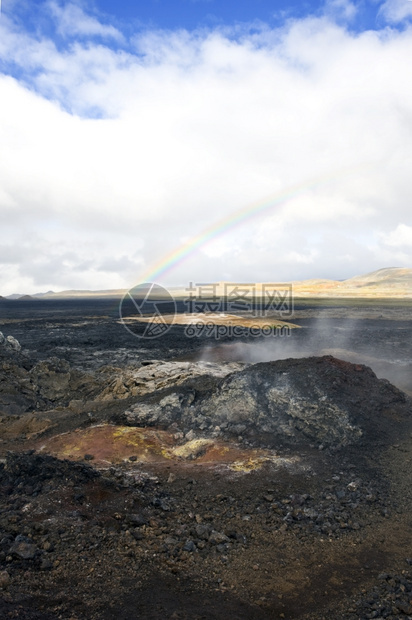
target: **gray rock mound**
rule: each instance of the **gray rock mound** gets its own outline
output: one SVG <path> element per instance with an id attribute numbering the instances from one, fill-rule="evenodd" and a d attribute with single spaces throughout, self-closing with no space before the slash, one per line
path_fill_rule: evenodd
<path id="1" fill-rule="evenodd" d="M 21 350 L 21 346 L 19 342 L 14 337 L 10 335 L 6 337 L 4 335 L 1 331 L 0 334 L 0 347 L 4 348 L 6 350 L 20 352 Z"/>
<path id="2" fill-rule="evenodd" d="M 253 365 L 219 380 L 207 390 L 198 389 L 195 380 L 185 389 L 167 393 L 156 401 L 143 399 L 124 414 L 124 421 L 131 425 L 154 425 L 167 427 L 174 423 L 186 434 L 193 430 L 204 434 L 240 436 L 246 439 L 276 445 L 310 444 L 340 447 L 363 441 L 387 442 L 411 422 L 411 402 L 406 395 L 385 380 L 379 380 L 370 368 L 349 363 L 327 356 L 319 358 L 291 359 Z"/>

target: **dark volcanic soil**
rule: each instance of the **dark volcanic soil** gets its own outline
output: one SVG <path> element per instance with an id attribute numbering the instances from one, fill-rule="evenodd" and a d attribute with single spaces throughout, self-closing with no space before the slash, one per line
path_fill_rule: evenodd
<path id="1" fill-rule="evenodd" d="M 103 620 L 226 618 L 253 619 L 297 618 L 318 619 L 412 618 L 412 495 L 411 491 L 412 431 L 411 403 L 405 393 L 374 376 L 364 358 L 382 364 L 375 372 L 385 378 L 385 368 L 394 372 L 396 386 L 408 389 L 411 376 L 403 372 L 412 359 L 411 324 L 403 307 L 351 308 L 346 318 L 342 309 L 302 308 L 300 322 L 303 328 L 282 341 L 209 342 L 206 338 L 184 338 L 182 327 L 174 327 L 165 337 L 149 342 L 132 337 L 118 322 L 115 302 L 25 302 L 0 302 L 1 332 L 17 339 L 0 342 L 0 614 L 1 618 Z M 278 357 L 339 351 L 356 363 L 341 362 L 335 356 L 250 365 Z M 189 362 L 207 357 L 210 363 Z"/>

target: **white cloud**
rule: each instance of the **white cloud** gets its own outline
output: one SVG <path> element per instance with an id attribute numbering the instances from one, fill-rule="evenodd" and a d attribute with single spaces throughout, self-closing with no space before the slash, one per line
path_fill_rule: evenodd
<path id="1" fill-rule="evenodd" d="M 123 41 L 123 36 L 119 30 L 110 25 L 104 25 L 96 18 L 86 14 L 80 5 L 70 2 L 62 5 L 53 0 L 47 3 L 47 7 L 56 22 L 58 33 L 65 37 L 76 35 L 88 37 L 94 37 L 111 38 L 119 41 Z"/>
<path id="2" fill-rule="evenodd" d="M 407 19 L 412 17 L 412 2 L 409 0 L 386 0 L 380 7 L 379 11 L 379 15 L 384 18 L 387 22 L 395 24 L 399 23 Z"/>
<path id="3" fill-rule="evenodd" d="M 382 235 L 383 242 L 388 246 L 399 247 L 406 247 L 410 246 L 412 249 L 412 227 L 404 224 L 399 224 L 396 228 L 386 235 Z"/>
<path id="4" fill-rule="evenodd" d="M 106 288 L 135 285 L 142 272 L 187 240 L 213 225 L 227 232 L 164 276 L 163 283 L 229 279 L 242 281 L 326 277 L 341 278 L 406 261 L 411 254 L 393 240 L 406 238 L 411 227 L 412 99 L 412 32 L 390 30 L 352 34 L 328 17 L 293 20 L 281 29 L 249 33 L 244 29 L 231 38 L 229 29 L 199 32 L 148 32 L 136 36 L 128 52 L 102 44 L 68 38 L 69 44 L 62 50 L 47 36 L 34 36 L 5 20 L 0 25 L 0 58 L 8 68 L 13 60 L 15 77 L 0 74 L 0 209 L 5 226 L 1 231 L 8 244 L 22 247 L 19 262 L 5 262 L 0 273 L 0 294 L 52 288 Z M 70 33 L 65 10 L 80 5 L 57 5 L 59 27 Z M 227 222 L 242 220 L 241 208 L 249 209 L 249 217 L 233 229 Z M 87 20 L 82 32 L 94 30 Z M 75 11 L 77 25 L 84 18 Z"/>
<path id="5" fill-rule="evenodd" d="M 351 21 L 355 17 L 358 12 L 358 8 L 357 5 L 349 0 L 328 0 L 325 4 L 325 10 L 328 15 L 337 19 L 342 19 L 347 21 Z"/>
<path id="6" fill-rule="evenodd" d="M 302 253 L 295 251 L 290 252 L 286 254 L 285 258 L 288 263 L 307 264 L 313 264 L 318 254 L 317 250 L 312 250 L 308 253 Z"/>

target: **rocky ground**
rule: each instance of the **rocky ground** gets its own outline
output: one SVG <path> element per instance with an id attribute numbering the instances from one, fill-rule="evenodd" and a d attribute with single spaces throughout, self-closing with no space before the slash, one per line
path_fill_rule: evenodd
<path id="1" fill-rule="evenodd" d="M 211 341 L 184 338 L 178 326 L 161 339 L 150 343 L 132 336 L 118 324 L 114 308 L 107 302 L 101 305 L 49 304 L 28 307 L 22 303 L 1 308 L 0 365 L 0 617 L 30 619 L 110 619 L 281 618 L 324 619 L 412 618 L 412 524 L 411 515 L 412 409 L 408 394 L 378 377 L 366 366 L 324 356 L 251 364 L 248 355 L 233 357 L 234 342 L 222 342 L 229 356 L 210 356 Z M 319 339 L 318 347 L 339 346 L 366 356 L 362 342 L 376 341 L 375 359 L 389 350 L 390 325 L 383 308 L 381 319 L 367 320 L 353 340 Z M 398 318 L 391 338 L 403 341 L 395 353 L 401 366 L 410 363 L 410 321 Z M 312 335 L 307 318 L 286 348 L 304 349 Z"/>

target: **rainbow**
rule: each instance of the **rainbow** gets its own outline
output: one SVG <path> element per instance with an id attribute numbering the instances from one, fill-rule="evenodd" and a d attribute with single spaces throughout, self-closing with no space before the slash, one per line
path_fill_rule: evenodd
<path id="1" fill-rule="evenodd" d="M 194 252 L 205 245 L 210 241 L 218 238 L 249 220 L 266 212 L 273 208 L 282 204 L 311 188 L 350 173 L 356 168 L 371 165 L 369 164 L 356 165 L 339 171 L 318 177 L 287 188 L 279 193 L 244 207 L 223 218 L 166 255 L 164 256 L 141 275 L 138 284 L 149 282 L 155 282 L 158 277 L 167 273 L 179 265 Z"/>

